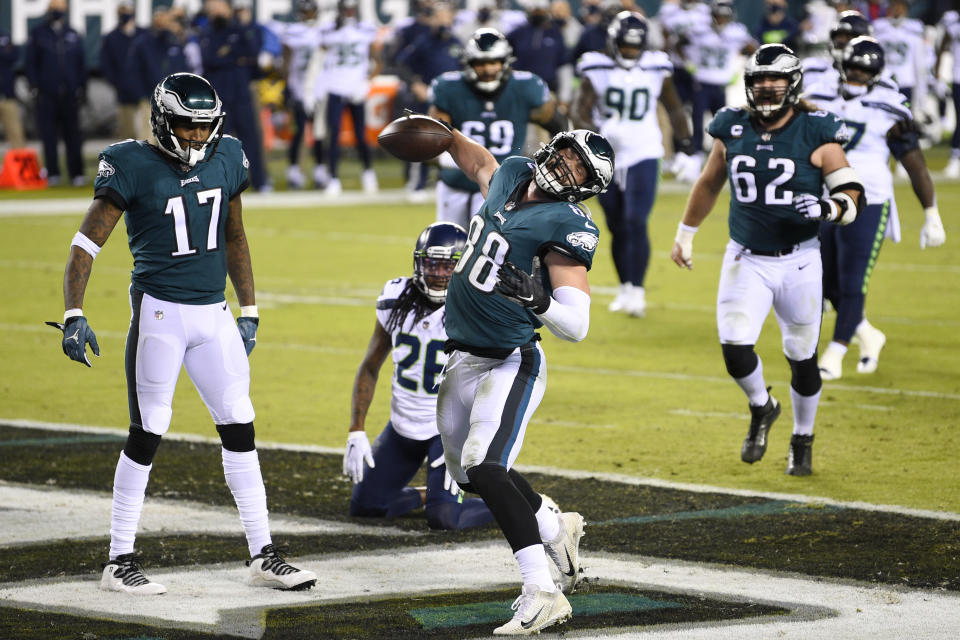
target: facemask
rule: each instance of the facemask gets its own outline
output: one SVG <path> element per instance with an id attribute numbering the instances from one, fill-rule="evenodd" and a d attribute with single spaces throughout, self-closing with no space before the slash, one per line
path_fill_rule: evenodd
<path id="1" fill-rule="evenodd" d="M 486 23 L 491 17 L 492 13 L 490 8 L 482 8 L 477 12 L 477 17 L 478 21 L 482 23 Z"/>
<path id="2" fill-rule="evenodd" d="M 123 13 L 125 14 L 119 14 L 118 21 L 120 26 L 125 26 L 129 24 L 134 18 L 134 14 L 129 14 Z"/>
<path id="3" fill-rule="evenodd" d="M 538 27 L 543 25 L 546 23 L 548 16 L 545 14 L 538 14 L 531 14 L 528 19 L 531 25 Z"/>

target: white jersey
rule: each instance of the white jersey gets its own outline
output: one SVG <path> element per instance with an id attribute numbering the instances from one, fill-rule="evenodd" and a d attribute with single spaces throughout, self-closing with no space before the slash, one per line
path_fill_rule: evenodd
<path id="1" fill-rule="evenodd" d="M 911 120 L 912 116 L 906 99 L 893 84 L 882 81 L 872 87 L 865 95 L 846 99 L 839 93 L 838 85 L 818 85 L 803 96 L 818 106 L 839 116 L 845 121 L 850 137 L 844 148 L 847 160 L 857 173 L 864 186 L 867 203 L 873 205 L 890 201 L 891 231 L 896 241 L 898 237 L 892 173 L 889 168 L 890 151 L 887 141 L 887 134 L 894 125 L 903 120 Z"/>
<path id="2" fill-rule="evenodd" d="M 319 32 L 314 23 L 272 21 L 267 27 L 277 36 L 283 46 L 287 47 L 291 53 L 286 84 L 291 96 L 300 103 L 306 99 L 307 75 L 311 57 L 319 44 Z"/>
<path id="3" fill-rule="evenodd" d="M 802 71 L 802 90 L 805 91 L 812 87 L 821 86 L 837 86 L 840 80 L 839 73 L 834 65 L 834 61 L 832 57 L 825 57 L 820 56 L 803 58 L 801 63 Z"/>
<path id="4" fill-rule="evenodd" d="M 884 47 L 887 73 L 893 76 L 899 86 L 916 90 L 925 85 L 926 72 L 926 47 L 923 24 L 917 19 L 905 19 L 895 22 L 888 18 L 879 18 L 874 23 L 874 36 Z M 918 102 L 918 96 L 914 96 L 914 103 Z"/>
<path id="5" fill-rule="evenodd" d="M 664 151 L 662 136 L 657 117 L 657 106 L 664 80 L 672 75 L 673 67 L 666 53 L 661 51 L 644 51 L 636 65 L 629 69 L 623 68 L 607 55 L 599 52 L 587 52 L 580 59 L 577 65 L 578 76 L 588 78 L 596 93 L 597 99 L 592 115 L 594 121 L 599 127 L 599 133 L 605 137 L 614 148 L 618 167 L 626 168 L 643 160 L 663 157 Z"/>
<path id="6" fill-rule="evenodd" d="M 334 20 L 320 26 L 319 44 L 325 51 L 323 67 L 315 88 L 315 94 L 319 97 L 331 94 L 343 96 L 355 103 L 363 101 L 369 91 L 370 47 L 377 35 L 377 28 L 369 23 L 350 20 L 338 27 Z"/>
<path id="7" fill-rule="evenodd" d="M 684 59 L 694 66 L 694 78 L 701 83 L 725 86 L 733 81 L 740 67 L 741 51 L 754 40 L 744 25 L 737 22 L 730 22 L 719 28 L 712 22 L 693 25 L 688 41 L 683 51 Z"/>
<path id="8" fill-rule="evenodd" d="M 949 49 L 953 62 L 952 79 L 953 83 L 960 83 L 960 14 L 956 11 L 946 11 L 943 16 L 940 23 L 944 31 L 950 42 Z"/>
<path id="9" fill-rule="evenodd" d="M 691 32 L 695 29 L 710 25 L 712 21 L 709 5 L 702 3 L 698 3 L 689 8 L 684 8 L 678 3 L 664 3 L 659 10 L 658 17 L 668 42 L 674 44 L 680 41 L 689 40 Z M 675 64 L 682 64 L 681 59 L 675 54 L 670 55 Z"/>
<path id="10" fill-rule="evenodd" d="M 445 310 L 442 306 L 414 323 L 412 315 L 408 315 L 400 325 L 391 331 L 393 372 L 390 420 L 396 432 L 405 437 L 416 440 L 425 440 L 438 435 L 436 419 L 436 404 L 441 372 L 448 359 L 443 347 L 447 338 L 444 322 Z M 377 301 L 377 319 L 380 325 L 385 328 L 394 305 L 411 278 L 404 277 L 387 281 Z"/>

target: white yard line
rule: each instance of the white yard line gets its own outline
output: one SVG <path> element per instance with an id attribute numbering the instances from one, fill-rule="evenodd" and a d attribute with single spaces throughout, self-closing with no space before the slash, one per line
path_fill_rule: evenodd
<path id="1" fill-rule="evenodd" d="M 559 476 L 574 479 L 587 479 L 592 478 L 625 484 L 676 489 L 700 493 L 715 493 L 793 501 L 811 504 L 821 504 L 853 509 L 890 513 L 941 520 L 960 521 L 960 514 L 911 508 L 897 505 L 881 505 L 857 501 L 841 501 L 823 497 L 772 492 L 763 492 L 689 483 L 674 482 L 652 478 L 646 478 L 621 474 L 574 470 L 543 466 L 517 465 L 518 470 Z M 22 419 L 0 417 L 0 425 L 58 431 L 74 431 L 99 434 L 125 435 L 126 430 L 108 427 L 44 422 Z M 258 448 L 335 454 L 342 455 L 345 450 L 341 448 L 258 441 Z M 165 434 L 166 439 L 205 443 L 217 445 L 220 439 L 189 434 Z"/>

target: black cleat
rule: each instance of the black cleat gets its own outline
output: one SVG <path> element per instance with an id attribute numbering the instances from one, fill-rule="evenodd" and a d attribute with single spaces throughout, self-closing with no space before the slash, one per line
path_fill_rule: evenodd
<path id="1" fill-rule="evenodd" d="M 785 474 L 797 476 L 808 476 L 812 474 L 812 444 L 814 437 L 813 435 L 795 435 L 791 437 L 788 462 L 788 466 Z"/>
<path id="2" fill-rule="evenodd" d="M 781 404 L 769 393 L 770 387 L 767 388 L 769 397 L 767 403 L 761 407 L 750 406 L 751 420 L 748 434 L 743 443 L 741 453 L 741 458 L 743 462 L 752 463 L 758 461 L 763 457 L 767 446 L 767 435 L 770 428 L 781 412 Z"/>

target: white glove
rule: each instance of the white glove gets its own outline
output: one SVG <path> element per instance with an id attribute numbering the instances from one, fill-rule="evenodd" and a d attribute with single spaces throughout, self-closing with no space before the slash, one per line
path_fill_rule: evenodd
<path id="1" fill-rule="evenodd" d="M 367 435 L 364 431 L 351 431 L 348 436 L 347 447 L 343 461 L 343 474 L 349 476 L 355 484 L 363 481 L 364 462 L 372 468 L 375 467 L 372 451 Z"/>
<path id="2" fill-rule="evenodd" d="M 698 154 L 690 155 L 683 152 L 676 152 L 674 159 L 672 169 L 676 180 L 685 183 L 692 183 L 696 181 L 699 176 L 701 167 L 701 159 Z"/>
<path id="3" fill-rule="evenodd" d="M 692 248 L 693 238 L 699 227 L 692 227 L 680 222 L 678 226 L 678 230 L 675 239 L 675 244 L 670 257 L 680 266 L 684 266 L 689 269 L 692 269 Z"/>
<path id="4" fill-rule="evenodd" d="M 806 218 L 812 220 L 833 220 L 839 217 L 839 206 L 831 199 L 821 199 L 813 194 L 805 193 L 794 195 L 793 201 L 793 205 L 798 212 Z"/>
<path id="5" fill-rule="evenodd" d="M 451 495 L 456 496 L 460 493 L 460 489 L 457 483 L 450 475 L 449 470 L 445 468 L 444 487 Z M 445 459 L 442 455 L 430 463 L 431 468 L 435 469 L 445 464 Z"/>
<path id="6" fill-rule="evenodd" d="M 922 250 L 928 247 L 938 247 L 945 243 L 946 235 L 936 204 L 924 210 L 925 216 L 925 222 L 920 233 L 920 246 Z"/>

